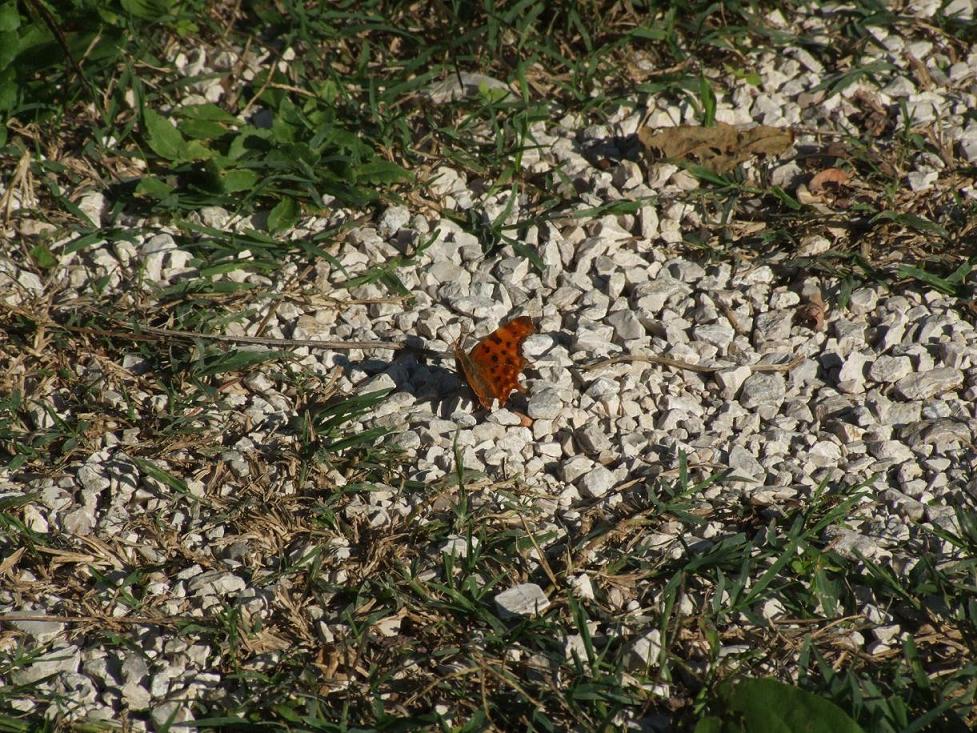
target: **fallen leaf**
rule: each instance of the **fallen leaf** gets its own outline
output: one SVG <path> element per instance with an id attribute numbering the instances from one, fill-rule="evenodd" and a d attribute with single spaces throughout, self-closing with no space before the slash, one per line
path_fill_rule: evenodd
<path id="1" fill-rule="evenodd" d="M 646 155 L 652 163 L 662 159 L 683 159 L 700 165 L 713 172 L 723 174 L 752 157 L 760 155 L 776 156 L 787 150 L 793 142 L 793 131 L 789 128 L 779 128 L 762 125 L 748 128 L 740 128 L 719 122 L 715 127 L 681 126 L 660 129 L 656 131 L 649 127 L 642 127 L 637 134 Z"/>
<path id="2" fill-rule="evenodd" d="M 861 127 L 874 137 L 878 137 L 892 130 L 895 124 L 895 119 L 875 95 L 861 88 L 852 96 L 851 101 L 857 110 L 855 117 Z"/>
<path id="3" fill-rule="evenodd" d="M 810 182 L 809 189 L 813 195 L 818 195 L 824 193 L 826 189 L 844 186 L 848 182 L 849 178 L 848 174 L 843 170 L 836 168 L 828 168 L 821 171 L 814 176 Z"/>
<path id="4" fill-rule="evenodd" d="M 16 566 L 25 551 L 26 547 L 20 547 L 3 560 L 0 564 L 0 575 L 6 575 L 12 568 Z"/>
<path id="5" fill-rule="evenodd" d="M 795 314 L 795 319 L 801 323 L 807 325 L 815 331 L 823 331 L 825 327 L 827 307 L 819 290 L 815 290 L 808 298 L 808 302 L 800 306 Z"/>

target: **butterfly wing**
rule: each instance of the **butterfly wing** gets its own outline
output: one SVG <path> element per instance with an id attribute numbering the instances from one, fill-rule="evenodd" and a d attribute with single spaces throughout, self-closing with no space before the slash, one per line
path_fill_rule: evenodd
<path id="1" fill-rule="evenodd" d="M 522 316 L 505 323 L 478 343 L 465 357 L 459 361 L 471 388 L 485 409 L 491 409 L 492 399 L 498 399 L 500 404 L 505 402 L 514 389 L 524 393 L 525 389 L 519 382 L 519 374 L 528 362 L 521 354 L 521 347 L 526 338 L 535 331 L 531 318 Z"/>
<path id="2" fill-rule="evenodd" d="M 459 369 L 464 375 L 465 379 L 481 405 L 486 409 L 491 409 L 493 400 L 492 387 L 472 360 L 470 355 L 462 349 L 455 349 L 455 355 L 456 363 Z"/>

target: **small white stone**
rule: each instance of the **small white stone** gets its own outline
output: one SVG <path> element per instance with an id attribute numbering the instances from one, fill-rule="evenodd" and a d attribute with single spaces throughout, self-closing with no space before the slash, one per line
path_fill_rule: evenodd
<path id="1" fill-rule="evenodd" d="M 48 676 L 66 673 L 77 673 L 81 659 L 81 653 L 76 645 L 63 643 L 56 643 L 51 649 L 30 659 L 26 666 L 9 673 L 11 679 L 15 684 L 28 685 Z"/>
<path id="2" fill-rule="evenodd" d="M 816 466 L 823 467 L 837 466 L 840 463 L 842 454 L 839 446 L 833 442 L 829 441 L 818 441 L 807 451 L 806 456 L 809 461 Z"/>
<path id="3" fill-rule="evenodd" d="M 101 192 L 90 192 L 83 195 L 81 199 L 78 203 L 78 207 L 92 222 L 96 228 L 102 227 L 102 217 L 107 205 L 105 197 Z"/>
<path id="4" fill-rule="evenodd" d="M 762 405 L 778 405 L 783 401 L 786 391 L 783 377 L 777 373 L 755 372 L 743 384 L 739 400 L 740 404 L 748 410 Z"/>
<path id="5" fill-rule="evenodd" d="M 23 519 L 25 526 L 35 532 L 43 534 L 48 532 L 50 528 L 47 520 L 35 505 L 29 504 L 23 507 Z"/>
<path id="6" fill-rule="evenodd" d="M 200 209 L 198 213 L 201 223 L 205 226 L 219 230 L 223 230 L 226 226 L 230 218 L 228 211 L 222 207 L 216 206 L 205 206 Z"/>
<path id="7" fill-rule="evenodd" d="M 638 317 L 635 313 L 630 310 L 619 310 L 607 316 L 606 322 L 613 326 L 618 341 L 626 341 L 639 339 L 645 336 L 645 329 Z"/>
<path id="8" fill-rule="evenodd" d="M 751 451 L 743 446 L 739 445 L 734 445 L 729 452 L 729 465 L 734 471 L 735 476 L 741 479 L 745 479 L 754 481 L 761 482 L 765 476 L 766 472 L 761 463 L 756 459 Z"/>
<path id="9" fill-rule="evenodd" d="M 562 475 L 564 480 L 568 483 L 575 483 L 577 479 L 589 473 L 594 468 L 594 462 L 588 457 L 581 455 L 575 455 L 564 461 L 560 466 Z"/>
<path id="10" fill-rule="evenodd" d="M 837 384 L 839 391 L 849 394 L 859 393 L 864 391 L 864 372 L 866 361 L 866 355 L 861 352 L 853 352 L 844 360 L 838 375 L 838 380 Z"/>
<path id="11" fill-rule="evenodd" d="M 869 452 L 878 459 L 888 461 L 895 463 L 902 463 L 913 459 L 913 453 L 909 447 L 899 441 L 891 440 L 886 440 L 869 444 Z"/>
<path id="12" fill-rule="evenodd" d="M 872 364 L 869 368 L 869 377 L 876 382 L 885 383 L 894 383 L 909 375 L 912 371 L 912 364 L 909 358 L 905 356 L 898 356 L 880 355 Z"/>
<path id="13" fill-rule="evenodd" d="M 96 521 L 93 509 L 86 506 L 82 506 L 66 514 L 62 520 L 62 527 L 66 533 L 78 536 L 86 536 L 92 533 Z"/>
<path id="14" fill-rule="evenodd" d="M 807 235 L 800 240 L 800 244 L 798 250 L 798 255 L 804 257 L 811 257 L 828 252 L 831 248 L 831 241 L 822 235 Z"/>
<path id="15" fill-rule="evenodd" d="M 246 585 L 243 579 L 234 574 L 220 571 L 210 571 L 198 575 L 191 580 L 188 587 L 194 595 L 225 595 L 239 592 L 245 589 Z"/>
<path id="16" fill-rule="evenodd" d="M 939 177 L 938 171 L 913 171 L 906 176 L 911 190 L 915 192 L 924 191 L 930 189 Z"/>
<path id="17" fill-rule="evenodd" d="M 478 544 L 478 538 L 474 536 L 471 537 L 471 546 L 467 537 L 463 537 L 459 535 L 450 535 L 440 549 L 441 554 L 453 555 L 460 558 L 467 557 L 469 550 L 469 545 L 473 549 L 477 548 Z"/>
<path id="18" fill-rule="evenodd" d="M 974 16 L 974 4 L 973 0 L 951 0 L 943 9 L 943 13 L 945 17 L 966 21 L 972 20 Z"/>
<path id="19" fill-rule="evenodd" d="M 734 399 L 741 386 L 745 381 L 753 373 L 749 366 L 741 366 L 739 367 L 723 369 L 715 373 L 714 378 L 722 390 L 723 399 L 730 400 Z"/>
<path id="20" fill-rule="evenodd" d="M 648 239 L 652 239 L 656 237 L 659 231 L 659 218 L 657 210 L 654 206 L 646 205 L 641 208 L 640 213 L 640 233 L 643 238 Z"/>
<path id="21" fill-rule="evenodd" d="M 963 374 L 959 369 L 943 368 L 939 368 L 912 374 L 899 380 L 895 385 L 895 391 L 906 400 L 923 400 L 942 395 L 959 387 L 963 382 Z"/>
<path id="22" fill-rule="evenodd" d="M 588 657 L 586 644 L 581 634 L 573 634 L 567 636 L 564 640 L 564 652 L 565 658 L 569 661 L 578 660 L 584 664 L 588 664 Z"/>
<path id="23" fill-rule="evenodd" d="M 410 221 L 411 213 L 405 206 L 390 206 L 383 213 L 378 224 L 379 231 L 385 236 L 391 236 L 401 229 L 407 226 Z"/>
<path id="24" fill-rule="evenodd" d="M 44 286 L 40 278 L 35 273 L 25 270 L 21 270 L 18 274 L 17 281 L 22 287 L 35 293 L 40 293 L 44 291 Z"/>
<path id="25" fill-rule="evenodd" d="M 595 598 L 593 586 L 590 578 L 586 573 L 582 573 L 571 580 L 571 591 L 576 597 L 591 600 Z"/>
<path id="26" fill-rule="evenodd" d="M 434 104 L 442 104 L 485 93 L 494 92 L 504 95 L 510 93 L 509 87 L 501 80 L 480 73 L 463 71 L 449 74 L 444 80 L 433 82 L 423 91 Z"/>
<path id="27" fill-rule="evenodd" d="M 53 621 L 15 620 L 9 622 L 10 625 L 31 636 L 39 643 L 44 643 L 52 640 L 60 636 L 63 632 L 65 628 L 65 624 Z M 23 615 L 35 614 L 44 615 L 36 611 L 26 609 L 20 612 Z"/>
<path id="28" fill-rule="evenodd" d="M 714 323 L 698 326 L 693 329 L 693 340 L 700 341 L 715 346 L 724 351 L 734 340 L 736 333 L 732 326 L 728 322 L 722 321 L 718 321 Z"/>
<path id="29" fill-rule="evenodd" d="M 500 616 L 504 619 L 513 619 L 521 617 L 534 616 L 544 611 L 551 603 L 541 588 L 533 583 L 526 583 L 515 586 L 496 595 L 494 599 Z"/>
<path id="30" fill-rule="evenodd" d="M 760 613 L 765 619 L 769 620 L 786 615 L 786 610 L 781 601 L 776 598 L 772 598 L 763 602 L 760 607 Z"/>
<path id="31" fill-rule="evenodd" d="M 852 560 L 857 560 L 858 554 L 873 558 L 877 555 L 879 549 L 877 544 L 873 539 L 843 527 L 832 525 L 825 529 L 823 533 L 824 538 L 829 544 L 829 549 L 833 549 L 843 556 Z"/>
<path id="32" fill-rule="evenodd" d="M 657 665 L 661 652 L 661 632 L 656 628 L 635 639 L 630 645 L 625 660 L 626 667 L 633 672 L 646 672 L 651 668 Z"/>
<path id="33" fill-rule="evenodd" d="M 897 624 L 888 624 L 890 625 L 877 626 L 871 629 L 872 634 L 881 644 L 889 644 L 896 641 L 901 631 L 901 627 Z"/>
<path id="34" fill-rule="evenodd" d="M 603 466 L 597 465 L 592 470 L 585 474 L 577 484 L 583 494 L 592 498 L 599 498 L 603 496 L 612 489 L 615 483 L 615 478 L 613 473 Z"/>

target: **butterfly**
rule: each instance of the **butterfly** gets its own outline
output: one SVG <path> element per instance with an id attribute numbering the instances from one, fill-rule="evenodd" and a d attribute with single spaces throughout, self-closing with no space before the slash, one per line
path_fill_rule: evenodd
<path id="1" fill-rule="evenodd" d="M 522 344 L 535 330 L 532 320 L 523 315 L 503 324 L 493 332 L 484 338 L 468 353 L 463 349 L 461 337 L 453 348 L 456 364 L 484 409 L 492 409 L 493 399 L 498 399 L 501 406 L 505 404 L 513 390 L 525 393 L 525 387 L 519 383 L 519 374 L 528 362 L 521 354 Z"/>

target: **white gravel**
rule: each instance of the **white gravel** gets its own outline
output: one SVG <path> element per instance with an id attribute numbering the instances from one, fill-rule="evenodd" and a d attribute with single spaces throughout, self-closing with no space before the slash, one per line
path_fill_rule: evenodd
<path id="1" fill-rule="evenodd" d="M 431 483 L 455 471 L 455 442 L 467 467 L 497 478 L 518 476 L 551 520 L 571 524 L 581 502 L 620 502 L 617 487 L 638 476 L 647 482 L 669 473 L 680 450 L 702 476 L 728 467 L 735 478 L 710 499 L 715 505 L 749 499 L 764 507 L 810 495 L 824 484 L 866 485 L 870 492 L 843 527 L 829 527 L 822 539 L 844 556 L 876 558 L 907 574 L 920 554 L 910 541 L 920 528 L 953 527 L 953 507 L 974 504 L 977 333 L 954 299 L 924 287 L 895 293 L 874 284 L 853 291 L 847 308 L 829 308 L 822 331 L 797 318 L 810 290 L 833 293 L 839 283 L 815 275 L 788 282 L 771 266 L 740 262 L 698 262 L 677 255 L 673 245 L 710 216 L 691 202 L 697 182 L 671 164 L 657 164 L 649 176 L 629 159 L 608 172 L 595 167 L 585 151 L 632 134 L 646 111 L 654 124 L 694 122 L 693 107 L 653 98 L 636 111 L 626 108 L 604 124 L 584 129 L 575 117 L 535 125 L 538 148 L 522 162 L 537 174 L 558 168 L 582 192 L 578 208 L 647 196 L 638 214 L 555 220 L 530 227 L 525 236 L 547 266 L 540 274 L 506 248 L 499 258 L 484 259 L 480 242 L 448 219 L 396 204 L 353 232 L 337 256 L 342 268 L 316 262 L 318 284 L 332 298 L 371 299 L 387 295 L 375 284 L 341 291 L 334 285 L 403 253 L 406 244 L 439 230 L 435 243 L 398 274 L 417 299 L 413 307 L 375 303 L 336 310 L 330 303 L 284 302 L 265 320 L 266 302 L 251 303 L 255 318 L 233 332 L 248 333 L 261 320 L 266 335 L 286 338 L 420 340 L 429 348 L 446 351 L 464 327 L 483 335 L 511 314 L 531 315 L 539 331 L 526 342 L 528 395 L 489 415 L 480 414 L 449 363 L 424 362 L 409 354 L 298 349 L 291 369 L 309 369 L 347 394 L 391 388 L 396 394 L 351 430 L 390 427 L 410 478 Z M 34 531 L 97 557 L 103 570 L 120 573 L 130 559 L 156 560 L 140 538 L 140 522 L 163 521 L 185 552 L 182 572 L 148 578 L 142 600 L 162 613 L 192 617 L 233 602 L 257 618 L 272 613 L 275 586 L 249 565 L 249 543 L 273 538 L 246 538 L 226 543 L 211 504 L 255 477 L 254 451 L 295 439 L 288 426 L 297 409 L 275 380 L 259 376 L 222 394 L 222 411 L 243 416 L 249 429 L 213 457 L 229 475 L 226 489 L 181 473 L 180 450 L 148 459 L 189 488 L 179 497 L 135 459 L 141 426 L 126 434 L 106 428 L 102 449 L 46 478 L 1 472 L 3 494 L 36 496 L 23 517 Z M 914 123 L 931 129 L 964 160 L 977 163 L 977 50 L 954 63 L 924 38 L 896 37 L 899 29 L 872 28 L 882 45 L 865 51 L 891 65 L 829 97 L 816 88 L 825 75 L 820 62 L 798 47 L 784 57 L 757 55 L 758 87 L 741 80 L 717 100 L 717 120 L 860 132 L 857 94 L 868 94 L 884 108 L 903 101 Z M 8 680 L 21 685 L 54 675 L 41 686 L 74 702 L 65 715 L 112 719 L 122 710 L 151 711 L 151 721 L 191 721 L 193 701 L 221 699 L 223 680 L 212 672 L 211 648 L 165 637 L 150 625 L 135 632 L 140 653 L 103 652 L 68 642 L 65 623 L 18 620 L 15 633 L 46 650 Z M 135 242 L 105 241 L 75 253 L 52 248 L 58 262 L 47 283 L 0 256 L 0 300 L 14 306 L 47 289 L 146 295 L 195 275 L 193 259 L 162 226 Z M 451 166 L 438 166 L 426 193 L 447 210 L 501 212 L 509 193 L 485 194 Z M 391 488 L 345 510 L 375 530 L 413 512 L 415 499 Z M 494 596 L 499 614 L 506 619 L 540 613 L 551 601 L 538 586 L 526 583 Z M 904 185 L 920 193 L 939 185 L 945 171 L 921 154 L 908 160 Z M 880 617 L 868 640 L 854 633 L 852 643 L 874 654 L 899 645 L 900 627 Z M 27 607 L 10 587 L 0 588 L 0 613 L 57 614 L 61 606 L 53 595 Z M 659 355 L 714 370 L 700 373 L 645 361 L 620 362 L 586 372 L 580 367 L 616 355 Z M 485 84 L 502 94 L 507 87 L 473 76 L 429 90 L 432 102 L 458 98 Z M 632 667 L 644 670 L 657 659 L 660 639 L 653 630 L 628 643 Z M 275 289 L 296 273 L 298 262 L 285 262 L 274 279 L 242 270 L 224 277 Z M 34 395 L 38 428 L 63 415 L 58 393 Z M 147 417 L 168 409 L 160 395 L 119 395 L 120 409 L 134 401 Z M 245 227 L 226 212 L 212 207 L 198 213 L 210 226 Z M 78 205 L 95 222 L 113 203 L 90 193 Z M 932 86 L 921 89 L 907 59 L 907 47 L 930 71 Z M 442 554 L 467 555 L 468 538 L 445 534 Z M 108 368 L 135 375 L 153 367 L 134 356 Z M 952 0 L 942 14 L 972 18 L 971 0 Z M 807 255 L 825 251 L 832 242 L 823 238 L 800 243 Z M 97 553 L 106 538 L 120 543 L 128 557 Z M 287 495 L 306 491 L 282 474 L 273 481 Z M 911 2 L 909 9 L 926 19 L 939 2 Z M 592 598 L 591 579 L 581 575 L 571 592 Z M 678 525 L 655 536 L 672 553 Z M 816 36 L 824 21 L 816 15 L 804 19 L 808 34 Z M 109 616 L 129 613 L 122 601 L 104 603 Z M 8 573 L 16 584 L 35 581 L 14 566 Z M 977 197 L 972 180 L 959 187 L 958 196 Z M 522 222 L 525 202 L 519 199 L 509 218 Z M 325 221 L 302 221 L 304 232 L 322 229 Z M 781 609 L 767 604 L 760 611 L 771 618 Z M 793 369 L 766 369 L 798 360 Z M 801 133 L 797 147 L 815 142 Z"/>

